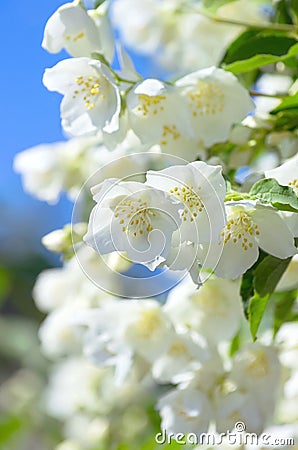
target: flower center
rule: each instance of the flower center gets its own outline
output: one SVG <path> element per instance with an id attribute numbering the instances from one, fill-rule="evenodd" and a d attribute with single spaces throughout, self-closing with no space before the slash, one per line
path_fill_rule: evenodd
<path id="1" fill-rule="evenodd" d="M 216 84 L 212 82 L 208 83 L 199 81 L 198 84 L 198 90 L 194 92 L 194 91 L 188 93 L 188 97 L 190 101 L 192 109 L 192 114 L 195 118 L 199 114 L 200 116 L 213 115 L 223 111 L 224 105 L 224 94 L 222 90 Z"/>
<path id="2" fill-rule="evenodd" d="M 142 113 L 143 116 L 147 116 L 152 113 L 154 115 L 156 115 L 159 111 L 163 111 L 164 110 L 164 106 L 162 104 L 166 98 L 166 96 L 162 95 L 150 96 L 146 94 L 140 94 L 139 96 L 138 94 L 139 104 L 137 110 Z"/>
<path id="3" fill-rule="evenodd" d="M 154 217 L 156 217 L 156 213 L 152 208 L 148 208 L 148 204 L 140 198 L 136 200 L 129 199 L 121 201 L 116 207 L 114 213 L 115 218 L 118 220 L 120 225 L 122 225 L 122 232 L 124 232 L 135 237 L 151 232 L 153 229 L 151 222 Z"/>
<path id="4" fill-rule="evenodd" d="M 180 202 L 184 203 L 186 207 L 181 214 L 183 221 L 188 221 L 193 222 L 198 215 L 198 213 L 203 211 L 204 205 L 201 199 L 197 193 L 193 191 L 193 186 L 184 186 L 181 188 L 177 186 L 170 190 L 170 194 L 172 194 L 178 198 Z M 198 185 L 198 190 L 202 189 Z"/>
<path id="5" fill-rule="evenodd" d="M 287 184 L 294 189 L 297 195 L 298 195 L 298 179 L 294 179 Z"/>
<path id="6" fill-rule="evenodd" d="M 83 94 L 83 99 L 85 103 L 85 107 L 89 110 L 91 110 L 95 107 L 95 103 L 98 97 L 98 96 L 103 99 L 107 96 L 103 93 L 107 88 L 108 82 L 104 77 L 100 77 L 88 76 L 90 77 L 78 76 L 75 81 L 77 85 L 77 89 L 75 89 L 73 96 L 74 100 L 78 95 Z"/>
<path id="7" fill-rule="evenodd" d="M 170 125 L 165 125 L 163 126 L 162 141 L 159 143 L 162 145 L 167 145 L 168 141 L 168 139 L 176 140 L 180 138 L 181 134 L 178 131 L 176 125 L 168 126 Z"/>
<path id="8" fill-rule="evenodd" d="M 224 239 L 225 244 L 230 241 L 236 244 L 240 241 L 244 250 L 248 250 L 248 248 L 252 248 L 253 244 L 251 237 L 261 235 L 258 229 L 258 225 L 255 224 L 250 216 L 243 211 L 231 214 L 229 219 L 224 229 L 221 234 Z"/>
<path id="9" fill-rule="evenodd" d="M 157 331 L 161 324 L 160 315 L 159 316 L 159 311 L 155 309 L 151 310 L 143 311 L 137 323 L 136 322 L 136 327 L 139 332 L 140 335 L 144 338 L 149 338 Z"/>
<path id="10" fill-rule="evenodd" d="M 78 34 L 71 36 L 73 35 L 66 35 L 65 37 L 66 41 L 71 41 L 76 42 L 85 37 L 85 33 L 83 31 L 79 33 L 76 33 Z"/>

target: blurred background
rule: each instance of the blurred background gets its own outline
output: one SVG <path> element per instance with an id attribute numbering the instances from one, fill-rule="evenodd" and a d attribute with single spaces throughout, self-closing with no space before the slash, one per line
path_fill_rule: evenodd
<path id="1" fill-rule="evenodd" d="M 23 191 L 20 178 L 12 169 L 14 155 L 18 152 L 41 143 L 52 142 L 64 139 L 60 125 L 59 110 L 60 96 L 49 92 L 42 85 L 42 77 L 44 69 L 53 65 L 60 59 L 62 55 L 50 55 L 41 48 L 43 29 L 48 17 L 64 2 L 56 0 L 30 0 L 22 1 L 18 0 L 10 2 L 1 2 L 0 9 L 1 13 L 0 42 L 2 61 L 0 75 L 1 104 L 0 201 L 1 214 L 0 235 L 0 305 L 1 309 L 0 324 L 0 448 L 4 450 L 26 448 L 42 450 L 53 447 L 59 438 L 59 426 L 41 414 L 42 390 L 46 380 L 47 361 L 40 355 L 37 332 L 42 315 L 35 307 L 30 294 L 37 274 L 44 268 L 59 264 L 59 258 L 56 259 L 42 247 L 40 240 L 43 235 L 69 221 L 72 205 L 64 199 L 54 206 L 33 199 Z"/>
<path id="2" fill-rule="evenodd" d="M 46 268 L 60 265 L 60 260 L 42 246 L 41 237 L 53 230 L 61 227 L 70 221 L 72 205 L 67 199 L 62 197 L 58 204 L 50 206 L 27 195 L 22 188 L 21 177 L 13 171 L 13 160 L 16 153 L 39 144 L 65 140 L 60 124 L 59 106 L 61 99 L 58 94 L 49 92 L 42 86 L 43 71 L 68 55 L 66 54 L 51 55 L 41 48 L 44 27 L 47 20 L 58 7 L 66 2 L 62 0 L 24 1 L 17 0 L 12 2 L 1 2 L 0 10 L 2 21 L 0 29 L 0 44 L 2 60 L 2 69 L 0 73 L 1 107 L 0 198 L 1 217 L 0 230 L 0 430 L 0 449 L 7 450 L 39 450 L 52 449 L 61 440 L 59 424 L 42 413 L 43 393 L 47 380 L 48 361 L 41 355 L 38 339 L 38 329 L 43 317 L 42 313 L 35 308 L 31 293 L 37 275 Z M 157 75 L 158 71 L 147 58 L 137 57 L 135 61 L 138 70 L 144 74 L 152 71 Z"/>

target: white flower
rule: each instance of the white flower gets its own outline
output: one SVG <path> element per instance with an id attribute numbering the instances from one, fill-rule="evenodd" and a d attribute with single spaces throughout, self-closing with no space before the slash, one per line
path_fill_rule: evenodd
<path id="1" fill-rule="evenodd" d="M 70 305 L 67 305 L 56 310 L 46 317 L 39 330 L 39 337 L 41 341 L 41 346 L 43 351 L 47 356 L 52 357 L 80 352 L 82 340 L 82 331 L 73 324 L 72 316 L 75 310 L 74 306 Z"/>
<path id="2" fill-rule="evenodd" d="M 103 378 L 105 373 L 104 369 L 92 366 L 88 361 L 81 357 L 67 359 L 55 366 L 51 374 L 49 384 L 46 391 L 46 408 L 48 413 L 52 416 L 61 420 L 71 417 L 77 412 L 81 410 L 93 411 L 97 411 L 100 406 L 98 399 L 98 393 L 95 388 Z"/>
<path id="3" fill-rule="evenodd" d="M 280 363 L 278 359 L 276 348 L 269 346 L 265 346 L 255 343 L 246 346 L 236 353 L 234 357 L 232 369 L 230 373 L 230 378 L 240 389 L 249 391 L 259 406 L 259 409 L 264 417 L 271 416 L 275 405 L 277 392 L 280 381 Z"/>
<path id="4" fill-rule="evenodd" d="M 22 175 L 23 186 L 26 191 L 41 200 L 47 201 L 48 203 L 53 204 L 57 202 L 62 192 L 66 191 L 70 199 L 74 200 L 86 179 L 91 175 L 98 166 L 100 158 L 99 150 L 100 148 L 98 139 L 93 137 L 76 138 L 66 142 L 59 142 L 52 144 L 45 144 L 34 147 L 17 154 L 14 160 L 14 170 Z"/>
<path id="5" fill-rule="evenodd" d="M 44 84 L 49 90 L 58 92 L 64 96 L 61 105 L 61 109 L 62 125 L 65 131 L 71 135 L 93 134 L 101 130 L 108 132 L 112 132 L 117 130 L 119 126 L 119 116 L 121 107 L 120 94 L 110 70 L 98 60 L 94 60 L 84 57 L 63 60 L 50 69 L 46 69 L 43 79 Z"/>
<path id="6" fill-rule="evenodd" d="M 261 205 L 250 202 L 226 203 L 227 219 L 227 223 L 222 233 L 222 238 L 223 250 L 219 261 L 214 270 L 215 274 L 220 277 L 234 279 L 246 272 L 258 259 L 259 251 L 259 247 L 266 252 L 278 258 L 284 259 L 296 254 L 297 250 L 294 244 L 294 237 L 288 227 L 285 219 L 276 209 L 270 206 Z"/>
<path id="7" fill-rule="evenodd" d="M 170 320 L 163 311 L 159 303 L 153 300 L 133 300 L 111 301 L 97 310 L 92 310 L 77 317 L 76 324 L 85 325 L 89 326 L 89 331 L 86 335 L 86 340 L 84 348 L 85 353 L 90 360 L 98 365 L 111 365 L 115 366 L 115 378 L 118 382 L 122 382 L 127 376 L 132 366 L 134 355 L 140 356 L 149 362 L 153 361 L 167 349 L 173 337 L 174 331 Z"/>
<path id="8" fill-rule="evenodd" d="M 38 307 L 41 311 L 48 312 L 66 306 L 81 306 L 83 307 L 98 306 L 103 302 L 107 301 L 111 298 L 104 292 L 99 290 L 87 277 L 80 266 L 75 256 L 61 268 L 48 269 L 40 273 L 36 281 L 33 291 L 33 297 Z M 84 247 L 84 256 L 81 249 L 78 253 L 80 259 L 86 258 L 86 250 L 89 252 L 87 264 L 90 265 L 93 251 Z"/>
<path id="9" fill-rule="evenodd" d="M 139 301 L 135 301 L 135 308 L 131 315 L 129 322 L 129 325 L 125 333 L 125 340 L 131 348 L 145 359 L 149 361 L 154 361 L 171 342 L 173 334 L 173 328 L 171 322 L 159 304 L 153 300 L 143 300 Z"/>
<path id="10" fill-rule="evenodd" d="M 207 147 L 219 142 L 225 141 L 228 137 L 233 124 L 241 122 L 254 108 L 254 104 L 250 97 L 248 92 L 240 83 L 234 75 L 226 71 L 212 67 L 191 73 L 180 79 L 174 84 L 180 88 L 180 94 L 185 101 L 188 110 L 187 118 L 191 127 L 192 136 L 202 141 Z"/>
<path id="11" fill-rule="evenodd" d="M 232 339 L 239 329 L 243 316 L 241 301 L 239 290 L 240 289 L 239 282 L 214 278 L 210 278 L 198 288 L 189 280 L 184 281 L 170 292 L 167 302 L 165 306 L 165 310 L 173 322 L 177 330 L 181 332 L 194 331 L 202 335 L 210 342 L 216 344 L 224 340 Z"/>
<path id="12" fill-rule="evenodd" d="M 218 433 L 224 433 L 228 430 L 232 431 L 237 422 L 243 422 L 246 427 L 246 432 L 257 433 L 261 433 L 266 425 L 266 419 L 260 410 L 260 406 L 251 392 L 235 389 L 236 390 L 226 393 L 219 393 L 215 395 L 216 413 L 216 429 Z"/>
<path id="13" fill-rule="evenodd" d="M 198 144 L 190 142 L 190 128 L 187 121 L 185 105 L 181 101 L 178 90 L 174 87 L 155 79 L 147 79 L 134 86 L 127 96 L 127 107 L 129 123 L 132 129 L 143 143 L 148 143 L 153 145 L 158 144 L 162 147 L 163 151 L 172 154 L 176 154 L 179 152 L 178 148 L 185 147 L 190 143 L 191 146 L 190 155 L 196 155 L 202 147 Z"/>
<path id="14" fill-rule="evenodd" d="M 150 54 L 155 52 L 159 46 L 163 32 L 163 25 L 165 16 L 161 14 L 161 10 L 166 4 L 166 7 L 171 7 L 171 3 L 174 0 L 162 2 L 154 0 L 144 0 L 141 2 L 134 0 L 116 0 L 112 5 L 112 22 L 120 29 L 121 37 L 127 46 L 146 54 Z M 176 6 L 176 0 L 174 2 L 174 6 Z"/>
<path id="15" fill-rule="evenodd" d="M 196 243 L 216 241 L 225 223 L 224 199 L 226 194 L 226 188 L 224 179 L 222 175 L 222 168 L 219 166 L 211 166 L 203 162 L 199 161 L 182 166 L 173 166 L 160 171 L 148 171 L 147 176 L 147 184 L 164 191 L 171 197 L 181 202 L 184 207 L 181 213 L 182 223 L 180 229 L 181 237 L 181 241 L 191 241 Z"/>
<path id="16" fill-rule="evenodd" d="M 78 3 L 78 1 L 74 1 L 60 6 L 54 14 L 49 19 L 46 25 L 43 38 L 42 47 L 51 53 L 59 53 L 64 47 L 69 54 L 75 57 L 90 56 L 94 51 L 103 54 L 109 61 L 113 60 L 114 46 L 112 30 L 107 15 L 107 5 L 105 3 L 95 10 L 87 10 Z"/>
<path id="17" fill-rule="evenodd" d="M 279 184 L 285 186 L 289 186 L 293 189 L 298 197 L 298 152 L 295 156 L 289 159 L 284 163 L 280 166 L 274 169 L 265 171 L 265 178 L 273 178 L 277 180 Z"/>
<path id="18" fill-rule="evenodd" d="M 162 397 L 160 399 L 157 405 L 162 419 L 161 428 L 167 432 L 165 433 L 184 433 L 182 434 L 193 433 L 199 435 L 202 433 L 207 432 L 212 414 L 212 406 L 210 401 L 207 396 L 198 390 L 190 389 L 176 389 Z"/>
<path id="19" fill-rule="evenodd" d="M 205 363 L 209 356 L 209 354 L 204 341 L 195 336 L 186 333 L 174 335 L 173 339 L 165 353 L 158 357 L 154 362 L 152 366 L 152 372 L 154 379 L 161 383 L 174 383 L 174 384 L 187 381 L 193 377 L 193 372 L 200 369 Z"/>
<path id="20" fill-rule="evenodd" d="M 111 179 L 93 188 L 94 199 L 98 204 L 93 208 L 89 221 L 88 232 L 84 239 L 86 243 L 92 247 L 100 254 L 110 253 L 114 251 L 125 251 L 130 260 L 147 265 L 152 271 L 165 259 L 169 251 L 173 232 L 180 226 L 179 205 L 166 197 L 163 192 L 138 182 L 123 182 Z"/>

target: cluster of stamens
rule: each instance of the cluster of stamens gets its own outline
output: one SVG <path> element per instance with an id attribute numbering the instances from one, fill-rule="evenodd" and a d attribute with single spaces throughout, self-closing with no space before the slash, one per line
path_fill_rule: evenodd
<path id="1" fill-rule="evenodd" d="M 143 116 L 147 116 L 150 112 L 151 113 L 155 115 L 160 111 L 164 111 L 164 107 L 162 103 L 166 98 L 166 96 L 162 95 L 150 96 L 146 94 L 140 94 L 138 95 L 139 103 L 137 110 L 142 113 Z"/>
<path id="2" fill-rule="evenodd" d="M 122 232 L 131 235 L 135 237 L 151 232 L 153 229 L 151 222 L 152 218 L 156 217 L 156 213 L 153 208 L 148 208 L 148 204 L 140 198 L 136 200 L 129 199 L 121 201 L 116 207 L 114 213 L 114 217 L 118 220 L 120 225 L 122 225 Z"/>
<path id="3" fill-rule="evenodd" d="M 298 189 L 298 179 L 294 178 L 296 179 L 294 179 L 287 184 L 294 189 Z"/>
<path id="4" fill-rule="evenodd" d="M 66 35 L 65 39 L 67 40 L 65 41 L 71 41 L 76 42 L 83 38 L 85 35 L 85 33 L 83 32 L 81 32 L 72 37 L 71 35 Z"/>
<path id="5" fill-rule="evenodd" d="M 183 221 L 188 221 L 193 222 L 198 215 L 198 213 L 203 211 L 204 207 L 204 203 L 202 201 L 200 197 L 194 190 L 193 186 L 185 186 L 181 187 L 175 187 L 168 192 L 174 195 L 186 206 L 181 215 Z M 198 191 L 202 187 L 198 186 Z"/>
<path id="6" fill-rule="evenodd" d="M 255 224 L 250 216 L 243 212 L 241 212 L 236 215 L 234 214 L 232 219 L 229 220 L 221 234 L 224 239 L 225 244 L 230 241 L 236 244 L 241 241 L 242 248 L 246 251 L 253 247 L 253 243 L 250 239 L 251 237 L 260 235 L 258 225 Z"/>
<path id="7" fill-rule="evenodd" d="M 181 135 L 180 134 L 177 130 L 177 129 L 176 125 L 168 126 L 169 125 L 164 125 L 163 128 L 162 141 L 159 143 L 162 145 L 167 145 L 168 142 L 167 142 L 166 138 L 170 137 L 171 138 L 174 140 L 175 140 L 179 139 Z"/>
<path id="8" fill-rule="evenodd" d="M 208 83 L 199 81 L 198 86 L 198 90 L 194 92 L 187 93 L 194 111 L 192 113 L 195 118 L 198 115 L 203 116 L 212 114 L 213 115 L 219 112 L 222 112 L 224 107 L 224 94 L 222 90 L 216 84 L 212 82 Z"/>
<path id="9" fill-rule="evenodd" d="M 83 94 L 83 99 L 85 103 L 85 107 L 89 110 L 92 110 L 95 106 L 95 102 L 98 95 L 103 99 L 106 97 L 103 92 L 106 87 L 107 81 L 103 77 L 99 77 L 89 76 L 90 77 L 78 76 L 75 81 L 78 87 L 74 92 L 73 99 L 75 99 L 79 94 Z"/>

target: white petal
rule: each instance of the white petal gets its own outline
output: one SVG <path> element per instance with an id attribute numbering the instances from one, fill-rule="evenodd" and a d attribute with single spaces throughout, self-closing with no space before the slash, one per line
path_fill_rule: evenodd
<path id="1" fill-rule="evenodd" d="M 260 247 L 268 253 L 278 258 L 286 258 L 297 253 L 297 249 L 294 245 L 294 238 L 285 221 L 277 211 L 270 207 L 262 207 L 257 205 L 256 210 L 251 215 L 254 221 L 258 226 L 260 235 L 256 237 Z"/>
<path id="2" fill-rule="evenodd" d="M 235 279 L 244 273 L 257 261 L 259 253 L 258 246 L 255 239 L 251 239 L 252 248 L 250 247 L 246 250 L 242 247 L 242 243 L 238 240 L 235 244 L 231 239 L 226 243 L 224 244 L 222 253 L 220 257 L 219 261 L 214 270 L 215 274 L 220 277 L 225 278 Z M 214 244 L 215 247 L 218 244 Z"/>

